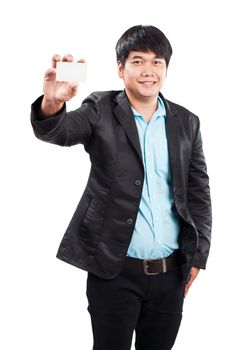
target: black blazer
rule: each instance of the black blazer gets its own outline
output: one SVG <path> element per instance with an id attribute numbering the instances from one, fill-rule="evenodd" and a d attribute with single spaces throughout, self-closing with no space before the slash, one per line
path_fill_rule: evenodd
<path id="1" fill-rule="evenodd" d="M 65 233 L 58 250 L 57 257 L 66 262 L 106 279 L 110 279 L 116 276 L 121 270 L 132 235 L 135 224 L 142 192 L 144 176 L 144 170 L 138 133 L 130 104 L 125 91 L 109 91 L 107 92 L 95 92 L 85 99 L 79 109 L 67 113 L 65 106 L 58 115 L 48 118 L 42 118 L 40 112 L 41 97 L 32 104 L 31 121 L 35 135 L 41 140 L 64 146 L 70 146 L 81 143 L 89 154 L 91 162 L 91 168 L 88 181 L 81 199 Z M 179 236 L 180 249 L 183 260 L 183 271 L 186 279 L 192 265 L 201 268 L 205 268 L 210 246 L 211 226 L 211 208 L 209 182 L 203 151 L 198 117 L 183 107 L 169 101 L 160 94 L 165 104 L 166 110 L 166 129 L 175 205 L 175 209 L 181 220 L 181 228 Z"/>

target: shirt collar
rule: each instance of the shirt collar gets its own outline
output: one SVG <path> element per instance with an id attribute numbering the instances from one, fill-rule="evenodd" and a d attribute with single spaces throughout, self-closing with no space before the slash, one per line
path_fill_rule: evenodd
<path id="1" fill-rule="evenodd" d="M 163 100 L 162 100 L 160 96 L 158 96 L 158 106 L 152 117 L 156 118 L 161 117 L 166 117 L 166 111 Z M 141 115 L 142 119 L 144 117 L 131 106 L 131 108 L 135 117 L 140 117 Z"/>

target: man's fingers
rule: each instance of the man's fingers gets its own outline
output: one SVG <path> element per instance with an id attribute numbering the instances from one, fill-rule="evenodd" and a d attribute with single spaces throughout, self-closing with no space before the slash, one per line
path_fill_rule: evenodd
<path id="1" fill-rule="evenodd" d="M 56 68 L 57 62 L 60 62 L 61 60 L 61 56 L 57 54 L 54 54 L 52 58 L 52 68 Z M 67 54 L 63 56 L 62 61 L 65 62 L 73 62 L 73 56 L 71 54 Z"/>
<path id="2" fill-rule="evenodd" d="M 56 54 L 54 56 L 53 54 L 52 61 L 52 68 L 56 68 L 56 66 L 57 62 L 61 61 L 61 59 L 60 55 Z"/>
<path id="3" fill-rule="evenodd" d="M 45 74 L 45 78 L 44 76 L 45 81 L 48 81 L 55 80 L 56 74 L 56 70 L 53 68 L 51 68 L 47 70 Z"/>
<path id="4" fill-rule="evenodd" d="M 190 280 L 185 286 L 184 292 L 184 296 L 185 298 L 188 292 L 190 287 L 191 287 L 193 280 Z"/>
<path id="5" fill-rule="evenodd" d="M 71 54 L 67 54 L 64 56 L 63 57 L 62 61 L 65 62 L 73 62 L 74 59 L 72 55 Z"/>
<path id="6" fill-rule="evenodd" d="M 189 277 L 190 275 L 190 277 L 185 286 L 184 292 L 184 296 L 185 298 L 187 294 L 189 289 L 197 276 L 200 270 L 199 269 L 199 268 L 193 266 L 190 271 Z"/>
<path id="7" fill-rule="evenodd" d="M 61 56 L 57 54 L 54 54 L 52 58 L 52 68 L 56 68 L 57 62 L 60 62 L 61 60 Z M 63 56 L 62 61 L 65 62 L 73 62 L 74 59 L 72 55 L 71 54 L 67 54 Z M 82 63 L 86 63 L 85 59 L 80 59 L 76 62 Z"/>

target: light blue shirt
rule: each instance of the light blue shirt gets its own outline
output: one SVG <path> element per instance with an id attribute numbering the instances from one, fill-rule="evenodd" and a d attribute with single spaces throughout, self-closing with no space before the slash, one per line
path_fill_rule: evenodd
<path id="1" fill-rule="evenodd" d="M 132 108 L 139 135 L 145 173 L 141 199 L 136 222 L 132 238 L 126 255 L 142 259 L 151 258 L 161 258 L 166 257 L 179 247 L 178 242 L 178 238 L 180 227 L 178 215 L 172 209 L 174 201 L 172 191 L 166 133 L 165 127 L 166 117 L 166 110 L 162 100 L 159 96 L 157 109 L 148 123 L 134 108 Z"/>

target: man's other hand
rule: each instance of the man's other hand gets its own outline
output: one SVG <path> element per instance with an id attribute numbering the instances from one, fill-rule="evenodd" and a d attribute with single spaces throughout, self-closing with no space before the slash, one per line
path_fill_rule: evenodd
<path id="1" fill-rule="evenodd" d="M 189 277 L 190 275 L 190 277 L 188 281 L 185 286 L 184 292 L 184 296 L 185 298 L 193 282 L 197 276 L 200 270 L 199 268 L 193 266 L 190 271 Z"/>

